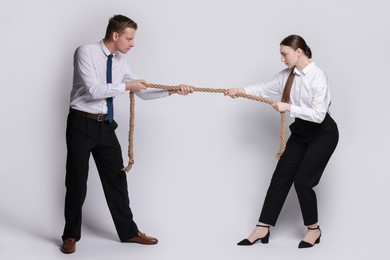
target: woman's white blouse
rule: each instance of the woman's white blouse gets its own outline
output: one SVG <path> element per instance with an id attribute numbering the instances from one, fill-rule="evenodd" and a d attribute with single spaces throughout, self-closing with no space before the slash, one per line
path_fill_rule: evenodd
<path id="1" fill-rule="evenodd" d="M 329 107 L 331 103 L 331 98 L 327 78 L 324 72 L 316 66 L 314 62 L 312 62 L 302 70 L 302 74 L 297 68 L 294 68 L 295 77 L 293 83 L 290 94 L 291 109 L 290 114 L 293 117 L 297 117 L 301 119 L 318 123 L 322 122 L 329 111 Z M 282 94 L 288 77 L 291 71 L 290 69 L 286 68 L 278 73 L 269 83 L 259 83 L 244 87 L 245 93 L 266 98 Z"/>

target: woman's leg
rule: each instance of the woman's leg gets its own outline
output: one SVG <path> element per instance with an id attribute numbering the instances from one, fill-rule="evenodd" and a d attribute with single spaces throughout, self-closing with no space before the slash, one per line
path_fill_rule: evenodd
<path id="1" fill-rule="evenodd" d="M 294 183 L 295 189 L 297 193 L 303 217 L 304 223 L 308 228 L 307 233 L 302 241 L 312 244 L 320 237 L 321 231 L 317 229 L 318 216 L 317 201 L 315 192 L 313 188 L 318 184 L 325 168 L 338 143 L 338 133 L 337 126 L 331 118 L 327 118 L 328 122 L 322 129 L 316 139 L 315 139 L 309 144 L 308 149 L 300 167 L 297 172 Z"/>
<path id="2" fill-rule="evenodd" d="M 267 235 L 270 229 L 265 226 L 273 226 L 275 225 L 285 200 L 292 185 L 295 173 L 306 151 L 306 145 L 297 142 L 299 140 L 292 135 L 287 142 L 286 149 L 279 161 L 274 172 L 270 185 L 268 189 L 261 213 L 258 224 L 247 239 L 252 242 Z"/>

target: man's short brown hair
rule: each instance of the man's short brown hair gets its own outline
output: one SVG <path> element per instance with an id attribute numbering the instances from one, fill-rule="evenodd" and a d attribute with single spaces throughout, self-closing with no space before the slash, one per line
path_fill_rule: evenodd
<path id="1" fill-rule="evenodd" d="M 114 16 L 110 18 L 106 31 L 105 39 L 109 39 L 111 38 L 113 33 L 116 32 L 119 34 L 120 34 L 127 28 L 132 28 L 136 30 L 137 29 L 137 25 L 134 21 L 127 17 L 122 15 L 114 15 Z"/>

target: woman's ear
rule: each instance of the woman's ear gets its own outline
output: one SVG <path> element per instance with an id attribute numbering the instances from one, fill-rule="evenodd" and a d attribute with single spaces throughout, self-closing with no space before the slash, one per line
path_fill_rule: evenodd
<path id="1" fill-rule="evenodd" d="M 297 55 L 300 56 L 303 54 L 303 50 L 299 48 L 296 50 Z"/>

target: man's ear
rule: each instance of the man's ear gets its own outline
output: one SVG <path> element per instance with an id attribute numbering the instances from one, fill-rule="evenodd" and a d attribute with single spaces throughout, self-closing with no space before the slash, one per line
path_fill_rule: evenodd
<path id="1" fill-rule="evenodd" d="M 115 32 L 113 32 L 112 37 L 113 41 L 117 41 L 119 37 L 119 33 Z"/>

